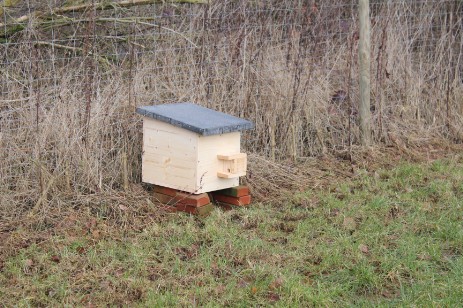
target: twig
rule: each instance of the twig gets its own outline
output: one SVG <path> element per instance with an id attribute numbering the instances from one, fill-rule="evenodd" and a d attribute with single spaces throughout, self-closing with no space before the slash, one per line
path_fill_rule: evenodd
<path id="1" fill-rule="evenodd" d="M 48 46 L 52 47 L 71 51 L 80 53 L 81 54 L 85 54 L 83 48 L 69 46 L 65 45 L 57 44 L 52 42 L 40 41 L 35 41 L 37 42 L 33 42 L 37 45 Z M 90 51 L 86 54 L 95 56 L 101 63 L 105 65 L 110 66 L 110 64 L 109 60 L 105 57 L 92 52 L 93 51 Z"/>
<path id="2" fill-rule="evenodd" d="M 5 0 L 2 2 L 4 3 L 0 5 L 0 16 L 3 15 L 6 10 L 14 6 L 19 3 L 20 0 Z"/>
<path id="3" fill-rule="evenodd" d="M 129 187 L 128 170 L 127 155 L 124 149 L 121 156 L 122 160 L 122 169 L 123 185 L 124 191 L 127 192 L 129 191 Z"/>
<path id="4" fill-rule="evenodd" d="M 106 17 L 108 18 L 96 18 L 94 22 L 114 22 L 121 23 L 142 25 L 147 26 L 151 28 L 156 27 L 171 32 L 180 36 L 190 43 L 190 44 L 196 48 L 198 47 L 193 41 L 183 34 L 170 28 L 165 27 L 157 24 L 141 21 L 142 20 L 153 20 L 153 18 L 112 18 Z M 45 22 L 45 24 L 49 24 L 53 23 L 53 27 L 65 26 L 73 23 L 84 22 L 93 22 L 89 19 L 75 19 L 59 15 L 56 16 L 63 18 L 63 19 Z M 132 42 L 131 44 L 137 45 L 145 49 L 145 46 Z M 68 48 L 73 48 L 72 46 Z"/>
<path id="5" fill-rule="evenodd" d="M 202 4 L 207 4 L 209 0 L 123 0 L 125 1 L 113 2 L 102 2 L 94 4 L 96 10 L 103 10 L 119 8 L 136 6 L 152 4 L 163 3 L 179 3 Z M 12 21 L 8 23 L 0 23 L 0 27 L 6 27 L 19 24 L 24 23 L 30 20 L 32 16 L 39 18 L 55 14 L 61 14 L 73 12 L 84 11 L 88 9 L 93 7 L 93 3 L 86 3 L 78 5 L 62 7 L 52 10 L 51 13 L 39 12 L 34 12 L 31 14 L 21 16 Z M 8 7 L 7 4 L 3 6 Z"/>
<path id="6" fill-rule="evenodd" d="M 108 21 L 112 22 L 129 23 L 136 23 L 140 25 L 143 25 L 151 27 L 158 27 L 176 34 L 182 37 L 195 47 L 197 48 L 198 47 L 196 44 L 183 34 L 179 32 L 169 28 L 155 24 L 140 21 L 136 19 L 131 19 L 133 20 L 128 19 L 108 18 L 100 18 L 96 20 L 99 21 Z"/>

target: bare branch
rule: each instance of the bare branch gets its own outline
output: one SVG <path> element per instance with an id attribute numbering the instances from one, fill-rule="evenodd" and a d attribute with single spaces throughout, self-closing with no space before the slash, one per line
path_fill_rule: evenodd
<path id="1" fill-rule="evenodd" d="M 68 46 L 54 43 L 45 41 L 38 41 L 34 43 L 39 46 L 48 46 L 61 49 L 75 52 L 80 54 L 85 55 L 84 52 L 83 48 Z M 86 54 L 89 56 L 93 56 L 102 64 L 106 66 L 109 66 L 110 64 L 109 60 L 105 57 L 94 53 L 90 51 Z"/>
<path id="2" fill-rule="evenodd" d="M 0 4 L 0 19 L 6 11 L 8 9 L 14 6 L 20 2 L 22 0 L 4 0 L 3 3 Z"/>
<path id="3" fill-rule="evenodd" d="M 34 17 L 40 19 L 42 19 L 48 16 L 73 12 L 85 11 L 91 8 L 95 5 L 95 9 L 100 10 L 105 10 L 119 8 L 162 3 L 178 3 L 201 4 L 205 4 L 209 3 L 209 0 L 122 0 L 124 1 L 102 2 L 93 4 L 89 3 L 82 4 L 57 8 L 49 12 L 36 11 L 31 14 L 24 15 L 8 22 L 0 23 L 0 28 L 6 28 L 7 30 L 0 37 L 7 37 L 23 29 L 27 21 Z M 21 0 L 6 0 L 0 7 L 0 12 L 3 12 L 4 8 L 9 8 Z"/>

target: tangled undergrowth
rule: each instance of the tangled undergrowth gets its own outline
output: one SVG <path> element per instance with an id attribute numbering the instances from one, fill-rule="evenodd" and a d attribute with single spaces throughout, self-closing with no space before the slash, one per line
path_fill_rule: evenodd
<path id="1" fill-rule="evenodd" d="M 4 268 L 4 262 L 21 250 L 48 242 L 55 236 L 80 236 L 83 232 L 98 239 L 107 239 L 141 232 L 150 226 L 175 221 L 178 216 L 167 211 L 159 204 L 152 200 L 148 186 L 133 184 L 128 192 L 116 191 L 77 195 L 70 194 L 65 191 L 51 194 L 41 203 L 18 209 L 2 208 L 0 223 L 0 268 Z M 250 155 L 250 172 L 244 180 L 251 188 L 255 203 L 269 205 L 287 202 L 288 195 L 302 193 L 308 190 L 318 192 L 335 187 L 341 183 L 354 181 L 365 174 L 376 174 L 377 170 L 389 169 L 404 161 L 419 163 L 427 163 L 436 159 L 452 156 L 461 151 L 461 145 L 444 144 L 436 140 L 418 148 L 405 147 L 405 145 L 387 148 L 354 149 L 350 152 L 340 153 L 336 156 L 325 156 L 316 159 L 312 158 L 296 163 L 275 163 L 256 155 Z M 104 231 L 96 228 L 104 220 Z"/>
<path id="2" fill-rule="evenodd" d="M 225 213 L 217 209 L 209 218 L 204 219 L 169 213 L 152 202 L 148 186 L 132 185 L 129 192 L 114 192 L 77 196 L 58 194 L 7 221 L 3 217 L 0 235 L 0 298 L 28 305 L 79 304 L 183 304 L 229 303 L 273 302 L 309 304 L 360 303 L 367 301 L 425 303 L 421 296 L 423 292 L 429 292 L 428 279 L 434 279 L 432 300 L 436 303 L 453 303 L 459 299 L 457 274 L 462 272 L 461 253 L 461 196 L 462 158 L 457 153 L 461 146 L 444 146 L 436 144 L 427 148 L 400 150 L 396 148 L 352 151 L 352 161 L 328 156 L 299 163 L 275 164 L 258 157 L 251 156 L 251 171 L 246 180 L 254 193 L 256 202 L 249 208 Z M 437 279 L 443 270 L 446 274 L 447 283 Z"/>

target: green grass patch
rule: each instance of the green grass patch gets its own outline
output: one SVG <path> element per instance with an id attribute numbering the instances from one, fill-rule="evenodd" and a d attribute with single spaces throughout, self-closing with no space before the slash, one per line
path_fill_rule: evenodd
<path id="1" fill-rule="evenodd" d="M 83 230 L 81 234 L 55 233 L 46 241 L 20 250 L 6 261 L 0 273 L 0 300 L 6 306 L 116 305 L 165 306 L 254 306 L 274 304 L 279 306 L 459 306 L 463 301 L 463 164 L 449 159 L 426 165 L 404 164 L 392 170 L 379 170 L 371 174 L 365 173 L 351 182 L 338 184 L 329 191 L 309 191 L 291 196 L 284 201 L 275 201 L 229 212 L 216 211 L 204 220 L 177 213 L 165 221 L 151 224 L 139 232 L 109 234 L 105 236 Z M 105 220 L 98 217 L 96 225 L 104 231 Z"/>

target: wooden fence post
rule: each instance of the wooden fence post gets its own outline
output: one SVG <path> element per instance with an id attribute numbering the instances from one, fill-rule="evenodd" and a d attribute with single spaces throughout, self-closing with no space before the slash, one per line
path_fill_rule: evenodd
<path id="1" fill-rule="evenodd" d="M 359 52 L 358 50 L 359 57 L 360 77 L 359 75 L 360 83 L 360 90 L 359 113 L 361 140 L 362 145 L 366 146 L 370 145 L 371 133 L 370 93 L 370 27 L 369 0 L 359 0 L 359 22 L 360 26 L 359 37 Z"/>

